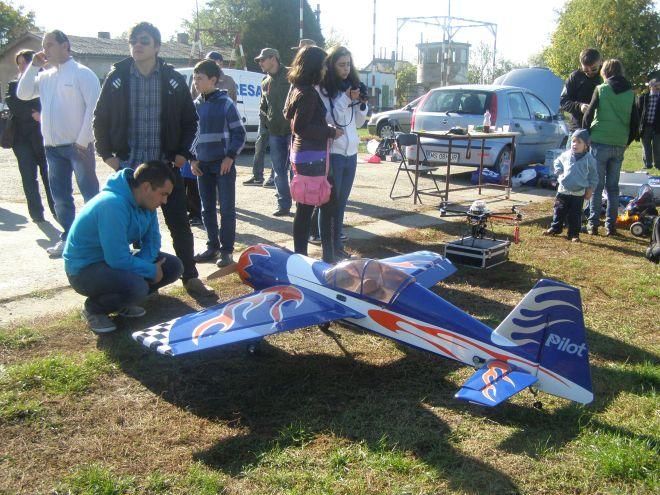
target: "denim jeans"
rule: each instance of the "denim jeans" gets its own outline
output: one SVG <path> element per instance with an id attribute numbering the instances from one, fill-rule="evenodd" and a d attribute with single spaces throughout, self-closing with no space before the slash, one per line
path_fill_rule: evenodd
<path id="1" fill-rule="evenodd" d="M 236 211 L 235 207 L 236 185 L 236 169 L 234 165 L 226 175 L 220 175 L 220 162 L 200 162 L 199 167 L 204 175 L 197 177 L 202 206 L 202 217 L 208 238 L 207 244 L 208 248 L 217 249 L 229 253 L 233 253 L 236 230 Z M 220 206 L 220 228 L 219 230 L 215 204 L 219 200 Z"/>
<path id="2" fill-rule="evenodd" d="M 184 268 L 182 278 L 184 282 L 192 278 L 198 278 L 198 273 L 194 259 L 194 239 L 188 218 L 187 209 L 187 197 L 183 178 L 174 165 L 171 165 L 174 170 L 175 181 L 172 193 L 169 196 L 166 204 L 161 207 L 162 212 L 173 242 L 173 246 L 176 254 L 183 264 Z M 134 168 L 140 165 L 139 163 L 132 163 L 129 161 L 124 161 L 120 163 L 120 168 Z"/>
<path id="3" fill-rule="evenodd" d="M 104 262 L 95 263 L 84 268 L 77 275 L 68 275 L 69 282 L 76 292 L 87 297 L 85 304 L 85 309 L 92 314 L 109 314 L 128 306 L 138 304 L 150 293 L 177 280 L 182 274 L 183 266 L 180 260 L 175 256 L 164 253 L 159 253 L 159 258 L 166 258 L 162 265 L 163 277 L 159 283 L 153 284 L 138 274 L 124 270 L 113 269 Z"/>
<path id="4" fill-rule="evenodd" d="M 292 205 L 292 201 L 290 193 L 289 182 L 289 148 L 291 137 L 290 135 L 282 136 L 276 136 L 270 135 L 269 138 L 270 151 L 273 169 L 275 174 L 274 178 L 277 195 L 278 207 L 282 210 L 290 210 Z"/>
<path id="5" fill-rule="evenodd" d="M 660 169 L 660 134 L 655 131 L 652 124 L 648 124 L 642 134 L 641 138 L 643 149 L 643 160 L 645 168 L 649 169 L 655 166 L 656 169 Z"/>
<path id="6" fill-rule="evenodd" d="M 99 192 L 99 183 L 95 171 L 95 164 L 94 145 L 90 143 L 86 150 L 80 150 L 72 144 L 57 146 L 46 146 L 45 151 L 48 167 L 49 183 L 54 202 L 57 219 L 64 231 L 61 236 L 62 240 L 66 239 L 68 232 L 75 217 L 75 208 L 73 196 L 72 173 L 75 174 L 77 185 L 86 203 Z"/>
<path id="7" fill-rule="evenodd" d="M 349 156 L 337 154 L 330 154 L 330 160 L 331 174 L 333 178 L 337 204 L 336 209 L 336 216 L 334 220 L 336 237 L 335 244 L 336 249 L 342 249 L 340 237 L 343 230 L 343 225 L 345 210 L 355 177 L 357 164 L 357 154 Z"/>
<path id="8" fill-rule="evenodd" d="M 50 211 L 55 217 L 56 214 L 48 180 L 48 168 L 43 147 L 44 144 L 34 143 L 30 136 L 26 137 L 17 137 L 12 148 L 17 160 L 30 217 L 34 220 L 43 219 L 44 211 L 37 179 L 40 174 Z"/>
<path id="9" fill-rule="evenodd" d="M 269 141 L 269 134 L 268 129 L 264 126 L 260 125 L 259 127 L 257 139 L 255 143 L 255 148 L 252 172 L 254 178 L 263 181 L 264 177 L 264 164 L 266 148 Z M 270 177 L 273 177 L 273 170 L 271 166 Z"/>
<path id="10" fill-rule="evenodd" d="M 596 156 L 599 180 L 589 204 L 590 210 L 588 221 L 589 226 L 598 227 L 600 222 L 600 215 L 603 189 L 607 190 L 607 209 L 605 227 L 608 229 L 614 229 L 618 212 L 619 196 L 619 186 L 620 172 L 623 160 L 625 150 L 624 146 L 609 145 L 597 143 L 593 143 L 592 146 Z"/>

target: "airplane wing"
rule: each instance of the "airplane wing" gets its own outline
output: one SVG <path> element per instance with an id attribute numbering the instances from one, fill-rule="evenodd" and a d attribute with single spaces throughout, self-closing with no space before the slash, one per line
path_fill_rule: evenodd
<path id="1" fill-rule="evenodd" d="M 431 287 L 440 281 L 453 274 L 456 270 L 455 266 L 445 257 L 436 253 L 429 251 L 419 251 L 404 255 L 381 259 L 380 262 L 390 265 L 416 278 L 416 282 L 427 288 Z"/>
<path id="2" fill-rule="evenodd" d="M 463 385 L 455 395 L 455 398 L 486 406 L 495 406 L 536 382 L 538 378 L 503 361 L 494 360 L 487 363 L 473 374 Z"/>
<path id="3" fill-rule="evenodd" d="M 162 354 L 175 356 L 238 342 L 259 339 L 271 334 L 292 330 L 345 318 L 360 318 L 364 315 L 326 297 L 307 289 L 292 285 L 280 285 L 267 288 L 221 304 L 165 322 L 132 334 L 133 339 Z"/>

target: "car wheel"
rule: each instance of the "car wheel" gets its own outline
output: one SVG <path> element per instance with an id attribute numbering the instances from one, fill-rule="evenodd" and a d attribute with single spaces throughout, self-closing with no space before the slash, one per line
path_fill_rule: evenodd
<path id="1" fill-rule="evenodd" d="M 505 146 L 500 152 L 498 156 L 492 169 L 496 172 L 501 174 L 502 164 L 508 165 L 508 169 L 511 170 L 511 146 Z"/>
<path id="2" fill-rule="evenodd" d="M 393 137 L 393 129 L 387 120 L 383 120 L 377 124 L 377 134 L 381 139 Z"/>

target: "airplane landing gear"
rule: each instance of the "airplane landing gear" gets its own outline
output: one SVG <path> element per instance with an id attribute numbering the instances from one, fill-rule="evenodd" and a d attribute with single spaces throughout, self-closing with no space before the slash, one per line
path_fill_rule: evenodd
<path id="1" fill-rule="evenodd" d="M 246 348 L 246 352 L 251 356 L 256 356 L 260 354 L 261 352 L 261 342 L 257 341 L 258 342 L 251 342 L 247 344 Z"/>

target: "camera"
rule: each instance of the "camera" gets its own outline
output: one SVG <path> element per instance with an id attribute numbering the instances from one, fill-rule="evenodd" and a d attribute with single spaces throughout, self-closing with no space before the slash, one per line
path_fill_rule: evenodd
<path id="1" fill-rule="evenodd" d="M 356 85 L 352 85 L 348 79 L 344 79 L 340 85 L 340 89 L 343 93 L 350 88 L 352 90 L 359 90 L 359 102 L 356 102 L 350 105 L 353 106 L 358 105 L 360 106 L 360 110 L 364 111 L 366 108 L 366 103 L 369 97 L 368 94 L 368 89 L 364 83 L 360 82 Z"/>
<path id="2" fill-rule="evenodd" d="M 357 87 L 350 88 L 354 90 L 358 89 L 359 91 L 360 106 L 360 110 L 363 111 L 366 109 L 366 103 L 368 100 L 368 90 L 365 84 L 361 82 L 360 82 Z"/>

